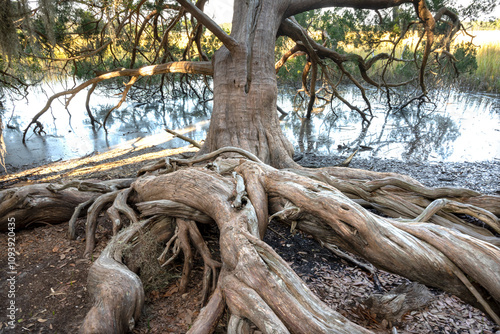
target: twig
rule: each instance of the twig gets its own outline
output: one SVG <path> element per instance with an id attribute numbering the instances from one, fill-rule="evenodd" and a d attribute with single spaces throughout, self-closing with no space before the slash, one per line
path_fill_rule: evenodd
<path id="1" fill-rule="evenodd" d="M 165 128 L 165 131 L 183 140 L 188 142 L 194 146 L 198 148 L 201 148 L 201 145 L 197 142 L 189 138 L 174 131 L 169 129 Z"/>
<path id="2" fill-rule="evenodd" d="M 377 274 L 377 269 L 372 265 L 368 263 L 363 263 L 359 261 L 352 256 L 342 251 L 335 246 L 327 243 L 320 242 L 320 244 L 327 249 L 337 256 L 354 264 L 372 275 L 373 280 L 376 291 L 383 291 L 383 289 Z"/>
<path id="3" fill-rule="evenodd" d="M 358 153 L 359 149 L 356 149 L 350 156 L 337 166 L 343 167 L 347 167 L 350 163 L 355 155 Z"/>

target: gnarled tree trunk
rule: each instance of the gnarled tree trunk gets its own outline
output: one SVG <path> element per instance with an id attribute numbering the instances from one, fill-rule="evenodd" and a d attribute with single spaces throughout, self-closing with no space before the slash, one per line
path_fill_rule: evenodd
<path id="1" fill-rule="evenodd" d="M 207 153 L 226 146 L 239 147 L 255 154 L 264 162 L 279 168 L 294 166 L 292 158 L 293 148 L 289 142 L 284 136 L 281 130 L 277 113 L 277 85 L 273 59 L 276 36 L 284 10 L 284 1 L 246 1 L 235 1 L 235 12 L 231 35 L 240 45 L 230 52 L 225 46 L 217 51 L 214 57 L 214 101 L 210 127 L 202 152 Z"/>
<path id="2" fill-rule="evenodd" d="M 407 177 L 345 169 L 306 170 L 298 168 L 292 159 L 292 148 L 281 132 L 276 109 L 277 89 L 274 65 L 274 47 L 279 27 L 288 16 L 311 9 L 332 5 L 380 9 L 411 1 L 269 0 L 235 1 L 233 29 L 230 37 L 226 35 L 196 9 L 190 1 L 178 0 L 180 4 L 216 33 L 225 45 L 217 52 L 213 63 L 198 64 L 198 73 L 214 74 L 214 105 L 209 133 L 201 153 L 210 152 L 240 154 L 250 159 L 217 160 L 206 166 L 191 167 L 196 162 L 167 159 L 148 168 L 131 184 L 131 180 L 93 186 L 76 182 L 60 187 L 42 185 L 0 192 L 0 227 L 11 216 L 24 223 L 54 215 L 53 221 L 73 219 L 87 206 L 86 255 L 93 251 L 98 216 L 104 208 L 113 225 L 114 238 L 94 264 L 89 275 L 89 288 L 94 304 L 81 328 L 81 333 L 122 333 L 133 327 L 140 314 L 144 299 L 141 281 L 124 265 L 123 250 L 142 229 L 154 228 L 166 238 L 165 250 L 158 258 L 165 265 L 173 262 L 182 251 L 185 260 L 179 290 L 186 290 L 191 269 L 193 245 L 204 260 L 203 296 L 207 302 L 191 329 L 191 333 L 211 333 L 227 307 L 229 314 L 229 333 L 244 333 L 254 324 L 264 333 L 367 333 L 366 329 L 352 323 L 320 301 L 282 259 L 262 239 L 271 216 L 308 233 L 328 247 L 337 246 L 363 257 L 381 268 L 448 291 L 480 307 L 500 325 L 500 241 L 490 231 L 466 223 L 452 213 L 467 213 L 481 220 L 496 232 L 500 231 L 498 219 L 499 196 L 485 196 L 462 189 L 430 189 Z M 186 73 L 197 69 L 190 64 L 173 63 L 132 70 L 119 70 L 97 78 L 95 82 L 116 76 L 142 76 L 181 70 Z M 219 232 L 220 261 L 213 259 L 196 224 L 217 224 Z M 415 5 L 429 35 L 420 78 L 424 78 L 425 66 L 432 44 L 433 20 L 422 1 L 414 0 Z M 296 41 L 303 44 L 310 57 L 318 57 L 310 40 L 299 36 Z M 363 207 L 370 207 L 392 218 L 385 218 L 368 211 Z M 92 81 L 62 94 L 74 94 Z M 230 149 L 215 151 L 225 146 L 234 146 L 248 151 Z M 131 224 L 119 233 L 127 220 Z M 288 171 L 274 168 L 294 167 Z M 66 187 L 76 187 L 82 191 L 71 190 Z M 190 168 L 178 167 L 187 164 Z"/>

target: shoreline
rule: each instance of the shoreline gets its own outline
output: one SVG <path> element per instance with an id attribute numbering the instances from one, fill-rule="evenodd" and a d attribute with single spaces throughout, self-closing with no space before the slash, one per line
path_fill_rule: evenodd
<path id="1" fill-rule="evenodd" d="M 116 150 L 93 154 L 78 158 L 41 164 L 28 164 L 18 168 L 8 168 L 8 174 L 2 169 L 0 173 L 0 188 L 33 183 L 65 181 L 71 179 L 105 179 L 135 177 L 136 172 L 143 166 L 167 156 L 179 155 L 186 157 L 193 155 L 197 149 L 189 145 L 175 149 L 165 149 L 158 147 L 150 147 L 138 150 Z M 473 162 L 436 162 L 428 161 L 424 162 L 406 161 L 374 157 L 366 158 L 355 156 L 348 167 L 383 172 L 393 172 L 411 176 L 423 184 L 430 187 L 461 187 L 492 195 L 500 195 L 500 160 Z M 304 167 L 315 168 L 339 165 L 347 158 L 342 155 L 328 156 L 311 153 L 297 155 L 298 159 L 297 163 Z"/>

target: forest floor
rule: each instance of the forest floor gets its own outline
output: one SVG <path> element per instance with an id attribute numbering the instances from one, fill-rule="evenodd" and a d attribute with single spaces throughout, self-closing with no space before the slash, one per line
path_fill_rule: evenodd
<path id="1" fill-rule="evenodd" d="M 17 309 L 15 330 L 7 329 L 6 306 L 7 284 L 0 284 L 1 307 L 0 320 L 0 333 L 76 333 L 92 303 L 86 289 L 87 271 L 112 236 L 110 224 L 102 216 L 96 238 L 97 246 L 90 259 L 83 259 L 82 255 L 85 247 L 84 220 L 80 220 L 77 240 L 69 240 L 67 236 L 68 224 L 39 226 L 31 229 L 16 232 L 16 261 L 17 265 L 15 302 Z M 359 267 L 332 254 L 306 235 L 299 233 L 291 233 L 288 227 L 272 222 L 265 239 L 292 267 L 318 297 L 350 320 L 379 333 L 500 333 L 500 329 L 480 311 L 464 303 L 456 297 L 435 289 L 430 289 L 434 298 L 426 307 L 410 312 L 392 323 L 376 317 L 362 301 L 376 292 L 372 277 Z M 78 178 L 99 180 L 128 177 L 132 177 L 141 166 L 168 154 L 179 154 L 190 155 L 196 149 L 189 147 L 177 150 L 157 151 L 152 148 L 140 152 L 130 151 L 108 155 L 102 154 L 40 166 L 27 166 L 0 176 L 0 189 L 40 182 L 55 182 Z M 146 303 L 142 317 L 132 333 L 185 333 L 198 314 L 200 309 L 202 264 L 199 258 L 194 264 L 191 282 L 187 293 L 180 295 L 176 291 L 182 265 L 178 263 L 171 267 L 169 275 L 146 282 Z M 372 158 L 368 159 L 354 158 L 350 167 L 379 171 L 390 171 L 409 175 L 429 186 L 449 186 L 464 187 L 490 194 L 500 194 L 500 162 L 466 163 L 414 163 Z M 340 163 L 345 158 L 304 155 L 299 164 L 308 167 L 330 166 Z M 408 282 L 405 278 L 379 270 L 378 275 L 384 291 Z M 0 257 L 0 280 L 5 283 L 9 277 L 7 267 L 7 257 Z M 206 240 L 211 248 L 217 249 L 216 231 Z M 0 249 L 7 249 L 7 236 L 3 233 L 0 237 Z M 222 321 L 217 333 L 225 333 L 225 325 Z"/>

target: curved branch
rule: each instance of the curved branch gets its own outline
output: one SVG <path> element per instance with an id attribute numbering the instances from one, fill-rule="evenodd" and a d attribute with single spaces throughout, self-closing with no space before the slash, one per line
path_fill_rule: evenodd
<path id="1" fill-rule="evenodd" d="M 427 90 L 425 82 L 425 72 L 427 63 L 431 52 L 432 46 L 434 42 L 434 29 L 436 25 L 434 18 L 428 9 L 426 5 L 425 0 L 418 0 L 415 4 L 415 9 L 419 18 L 423 21 L 425 32 L 427 37 L 426 44 L 424 52 L 420 69 L 419 78 L 419 82 L 423 93 L 426 94 Z"/>
<path id="2" fill-rule="evenodd" d="M 407 81 L 403 83 L 393 83 L 385 84 L 378 83 L 368 76 L 368 70 L 377 62 L 383 60 L 401 61 L 405 62 L 407 60 L 396 58 L 386 53 L 380 53 L 366 61 L 360 55 L 354 54 L 341 54 L 317 43 L 304 32 L 302 28 L 295 20 L 288 19 L 283 21 L 280 27 L 280 32 L 294 40 L 297 44 L 292 50 L 302 51 L 307 53 L 312 57 L 318 57 L 322 59 L 327 58 L 332 60 L 339 68 L 358 88 L 362 88 L 359 82 L 342 66 L 346 62 L 352 62 L 357 66 L 364 80 L 368 83 L 378 88 L 382 86 L 389 87 L 395 87 L 407 84 L 414 80 Z M 286 61 L 285 55 L 280 62 Z"/>
<path id="3" fill-rule="evenodd" d="M 88 90 L 87 95 L 85 105 L 87 112 L 88 115 L 91 122 L 92 128 L 95 129 L 95 124 L 101 124 L 100 122 L 96 120 L 91 111 L 90 104 L 90 99 L 92 94 L 97 86 L 97 83 L 96 83 L 92 85 L 92 87 Z"/>
<path id="4" fill-rule="evenodd" d="M 139 78 L 139 76 L 133 76 L 127 84 L 125 84 L 125 88 L 122 93 L 122 96 L 120 100 L 117 104 L 117 105 L 110 109 L 105 116 L 104 120 L 103 121 L 102 126 L 107 132 L 106 125 L 106 121 L 113 111 L 119 108 L 125 100 L 130 89 L 135 83 Z"/>
<path id="5" fill-rule="evenodd" d="M 300 46 L 296 44 L 296 45 L 292 47 L 292 48 L 282 55 L 282 57 L 277 63 L 276 61 L 275 68 L 277 74 L 281 67 L 290 59 L 298 56 L 305 55 L 307 54 L 301 50 Z"/>
<path id="6" fill-rule="evenodd" d="M 209 75 L 213 75 L 213 67 L 211 62 L 188 62 L 172 62 L 164 64 L 147 66 L 137 69 L 122 69 L 106 73 L 98 76 L 83 83 L 72 89 L 58 93 L 50 97 L 42 110 L 35 115 L 23 132 L 23 144 L 26 140 L 26 135 L 31 125 L 35 124 L 38 120 L 50 107 L 53 101 L 61 96 L 70 95 L 74 96 L 83 89 L 91 85 L 97 84 L 102 81 L 118 77 L 126 76 L 137 77 L 141 77 L 167 73 L 187 73 Z"/>

